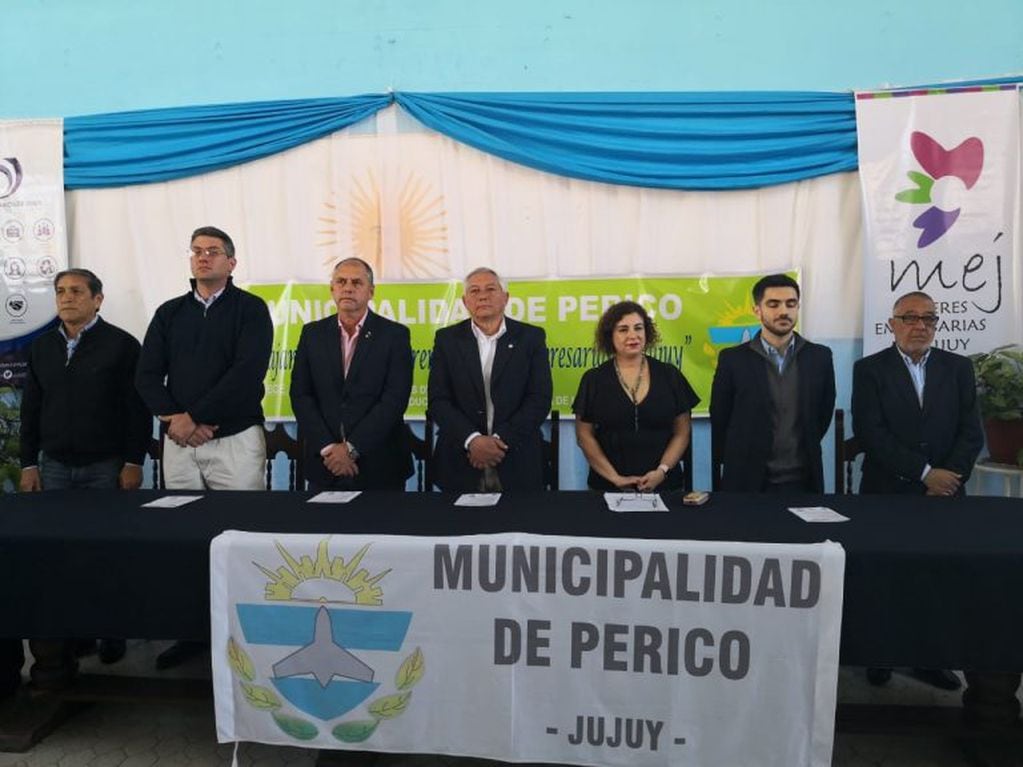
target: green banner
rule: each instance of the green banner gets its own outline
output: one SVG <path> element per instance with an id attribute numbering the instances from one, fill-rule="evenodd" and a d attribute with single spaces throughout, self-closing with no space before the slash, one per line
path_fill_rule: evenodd
<path id="1" fill-rule="evenodd" d="M 568 416 L 583 372 L 604 360 L 593 348 L 596 325 L 604 309 L 621 300 L 635 300 L 648 309 L 657 327 L 661 341 L 649 354 L 680 368 L 702 400 L 693 414 L 707 414 L 712 377 L 719 350 L 748 339 L 760 327 L 751 307 L 750 290 L 760 275 L 732 277 L 702 277 L 575 279 L 510 282 L 510 297 L 506 312 L 510 317 L 545 328 L 554 385 L 553 408 Z M 461 299 L 461 281 L 444 282 L 377 284 L 372 310 L 409 327 L 414 359 L 414 382 L 406 415 L 421 418 L 426 410 L 428 372 L 435 330 L 467 318 Z M 327 284 L 287 283 L 248 286 L 249 290 L 267 301 L 274 323 L 274 348 L 265 384 L 264 412 L 269 420 L 294 420 L 288 393 L 295 352 L 303 324 L 336 313 Z"/>

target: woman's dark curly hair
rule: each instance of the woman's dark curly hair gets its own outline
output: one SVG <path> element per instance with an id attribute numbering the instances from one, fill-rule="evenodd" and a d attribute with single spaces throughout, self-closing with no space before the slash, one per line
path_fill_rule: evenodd
<path id="1" fill-rule="evenodd" d="M 645 309 L 638 303 L 631 301 L 622 301 L 611 306 L 605 311 L 598 323 L 595 333 L 595 346 L 596 350 L 610 357 L 614 355 L 613 336 L 615 326 L 619 323 L 622 318 L 630 314 L 638 314 L 643 320 L 645 331 L 645 350 L 655 345 L 660 339 L 655 325 Z"/>

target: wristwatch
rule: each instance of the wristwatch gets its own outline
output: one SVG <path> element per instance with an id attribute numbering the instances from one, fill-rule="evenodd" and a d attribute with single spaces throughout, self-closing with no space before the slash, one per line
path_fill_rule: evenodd
<path id="1" fill-rule="evenodd" d="M 351 459 L 357 461 L 359 457 L 359 452 L 351 442 L 347 441 L 343 444 L 345 444 L 348 450 Z"/>
<path id="2" fill-rule="evenodd" d="M 662 463 L 657 468 L 665 475 L 669 474 L 670 469 L 667 465 Z"/>

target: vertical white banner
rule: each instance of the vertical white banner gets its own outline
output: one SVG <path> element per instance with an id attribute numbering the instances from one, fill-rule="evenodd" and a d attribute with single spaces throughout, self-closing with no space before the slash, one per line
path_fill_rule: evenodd
<path id="1" fill-rule="evenodd" d="M 57 272 L 66 267 L 67 259 L 63 178 L 63 122 L 59 119 L 0 121 L 0 272 L 3 290 L 0 294 L 0 342 L 31 334 L 55 317 L 52 281 Z"/>
<path id="2" fill-rule="evenodd" d="M 1005 86 L 856 94 L 860 178 L 864 205 L 864 355 L 887 347 L 893 339 L 886 325 L 895 298 L 912 291 L 923 291 L 934 297 L 940 317 L 934 345 L 967 355 L 1019 340 L 1019 255 L 1016 225 L 1019 214 L 1020 110 L 1017 86 Z"/>

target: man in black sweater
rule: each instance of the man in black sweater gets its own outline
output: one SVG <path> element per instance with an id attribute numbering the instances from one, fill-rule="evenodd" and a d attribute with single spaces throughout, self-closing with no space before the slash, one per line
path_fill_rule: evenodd
<path id="1" fill-rule="evenodd" d="M 138 488 L 142 480 L 142 466 L 152 431 L 152 420 L 132 383 L 140 349 L 138 341 L 128 333 L 104 321 L 98 313 L 103 300 L 102 283 L 94 273 L 85 269 L 70 269 L 59 273 L 54 280 L 59 326 L 38 336 L 31 345 L 21 404 L 20 459 L 22 470 L 19 487 L 22 492 L 68 489 Z M 105 662 L 113 662 L 125 655 L 124 639 L 105 639 L 100 642 L 100 658 Z M 61 642 L 64 671 L 69 676 L 75 672 L 74 641 Z M 10 657 L 21 668 L 21 642 L 0 655 Z M 21 676 L 9 675 L 8 687 Z"/>
<path id="2" fill-rule="evenodd" d="M 170 489 L 265 490 L 265 445 L 262 404 L 264 378 L 269 362 L 274 331 L 268 309 L 261 299 L 234 286 L 231 276 L 236 264 L 234 244 L 226 233 L 214 227 L 203 227 L 193 233 L 189 250 L 192 275 L 190 291 L 161 305 L 151 321 L 144 340 L 136 377 L 137 387 L 149 409 L 167 425 L 163 449 L 164 484 Z"/>
<path id="3" fill-rule="evenodd" d="M 54 282 L 60 325 L 36 338 L 31 347 L 21 406 L 20 490 L 110 488 L 137 489 L 142 482 L 142 465 L 152 430 L 152 421 L 132 382 L 140 348 L 138 341 L 126 332 L 102 320 L 98 313 L 103 298 L 101 281 L 90 270 L 72 269 L 60 272 Z"/>

